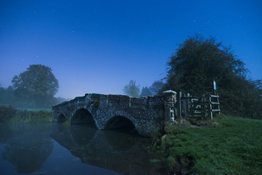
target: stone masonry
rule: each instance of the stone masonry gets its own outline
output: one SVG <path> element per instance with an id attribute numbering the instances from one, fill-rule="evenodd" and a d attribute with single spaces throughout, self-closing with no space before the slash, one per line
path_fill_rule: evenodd
<path id="1" fill-rule="evenodd" d="M 133 124 L 137 131 L 139 135 L 145 136 L 149 136 L 153 132 L 155 128 L 163 122 L 170 121 L 174 121 L 174 104 L 176 100 L 176 92 L 168 90 L 170 91 L 165 91 L 163 96 L 154 96 L 135 98 L 129 96 L 121 95 L 114 95 L 92 94 L 86 94 L 82 97 L 77 97 L 74 99 L 67 102 L 62 103 L 52 107 L 53 113 L 53 122 L 61 122 L 68 119 L 73 123 L 82 123 L 84 118 L 87 116 L 93 120 L 95 124 L 98 129 L 105 129 L 117 127 L 121 127 L 122 122 L 118 122 L 119 119 L 123 119 L 128 120 Z M 85 122 L 89 121 L 87 119 Z"/>

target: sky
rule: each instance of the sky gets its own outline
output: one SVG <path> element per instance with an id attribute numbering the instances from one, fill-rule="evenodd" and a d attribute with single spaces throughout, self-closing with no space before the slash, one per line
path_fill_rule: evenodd
<path id="1" fill-rule="evenodd" d="M 137 85 L 150 87 L 154 81 L 165 78 L 167 70 L 167 63 L 178 47 L 178 45 L 194 34 L 200 34 L 207 38 L 211 36 L 216 38 L 217 42 L 222 42 L 224 46 L 230 46 L 237 57 L 246 64 L 246 68 L 250 70 L 249 77 L 254 80 L 262 78 L 262 0 L 161 0 L 157 1 L 151 0 L 21 0 L 0 0 L 0 83 L 2 87 L 10 86 L 13 77 L 25 71 L 31 64 L 40 64 L 50 67 L 53 73 L 59 82 L 59 90 L 55 97 L 71 98 L 82 96 L 86 93 L 119 94 L 123 94 L 123 88 L 131 80 L 135 80 Z"/>

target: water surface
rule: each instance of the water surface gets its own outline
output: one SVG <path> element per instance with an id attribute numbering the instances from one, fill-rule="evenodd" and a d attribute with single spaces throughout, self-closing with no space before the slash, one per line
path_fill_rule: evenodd
<path id="1" fill-rule="evenodd" d="M 54 124 L 14 124 L 10 126 L 2 125 L 0 131 L 0 174 L 93 174 L 106 174 L 110 175 L 127 174 L 164 174 L 160 164 L 153 164 L 148 161 L 154 156 L 149 153 L 150 139 L 142 137 L 132 134 L 117 130 L 98 130 L 92 126 L 84 125 L 66 125 L 52 123 Z"/>

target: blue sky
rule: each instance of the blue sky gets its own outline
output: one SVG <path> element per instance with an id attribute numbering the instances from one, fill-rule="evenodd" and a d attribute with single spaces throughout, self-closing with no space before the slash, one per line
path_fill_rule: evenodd
<path id="1" fill-rule="evenodd" d="M 245 63 L 250 72 L 249 76 L 254 79 L 262 79 L 262 1 L 258 0 L 192 0 L 168 1 L 162 0 L 158 1 L 126 0 L 54 0 L 0 0 L 0 84 L 4 87 L 11 85 L 12 77 L 26 70 L 32 64 L 42 64 L 52 68 L 54 74 L 58 80 L 60 87 L 56 96 L 71 98 L 89 93 L 123 94 L 123 87 L 131 80 L 135 80 L 139 86 L 151 86 L 154 81 L 165 77 L 168 59 L 175 53 L 178 44 L 182 43 L 189 36 L 199 33 L 205 37 L 214 36 L 218 42 L 222 42 L 226 46 L 231 46 L 236 56 Z"/>

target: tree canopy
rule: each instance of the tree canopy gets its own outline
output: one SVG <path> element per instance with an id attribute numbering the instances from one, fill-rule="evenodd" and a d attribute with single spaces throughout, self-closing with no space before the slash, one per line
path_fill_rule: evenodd
<path id="1" fill-rule="evenodd" d="M 163 92 L 161 91 L 162 89 L 165 85 L 165 83 L 161 80 L 156 80 L 158 81 L 153 81 L 155 82 L 151 85 L 150 90 L 151 91 L 153 95 L 160 94 Z"/>
<path id="2" fill-rule="evenodd" d="M 136 81 L 132 80 L 130 80 L 128 85 L 125 85 L 123 90 L 126 95 L 129 95 L 133 97 L 139 97 L 140 90 L 138 85 L 136 85 Z"/>
<path id="3" fill-rule="evenodd" d="M 0 86 L 0 104 L 9 105 L 7 104 L 12 104 L 13 100 L 13 90 L 11 86 L 7 87 L 9 88 L 4 88 Z"/>
<path id="4" fill-rule="evenodd" d="M 48 67 L 43 65 L 30 65 L 28 69 L 25 71 L 21 73 L 17 76 L 14 76 L 12 82 L 15 93 L 15 97 L 18 99 L 28 102 L 35 106 L 42 106 L 49 105 L 52 103 L 54 95 L 57 93 L 59 87 L 58 80 L 57 80 L 52 72 L 51 68 Z"/>
<path id="5" fill-rule="evenodd" d="M 221 42 L 216 42 L 215 38 L 210 37 L 206 39 L 199 35 L 194 36 L 189 38 L 179 45 L 174 55 L 170 57 L 170 61 L 168 63 L 167 82 L 164 88 L 189 93 L 193 95 L 212 94 L 213 90 L 212 82 L 215 80 L 218 88 L 217 91 L 221 98 L 220 98 L 223 109 L 231 113 L 242 115 L 246 115 L 246 117 L 254 117 L 262 114 L 259 105 L 262 106 L 261 93 L 261 89 L 254 81 L 246 79 L 248 71 L 245 67 L 244 63 L 234 55 L 230 47 L 223 46 Z"/>
<path id="6" fill-rule="evenodd" d="M 143 87 L 140 95 L 141 97 L 144 96 L 151 96 L 152 94 L 152 93 L 148 87 Z"/>

